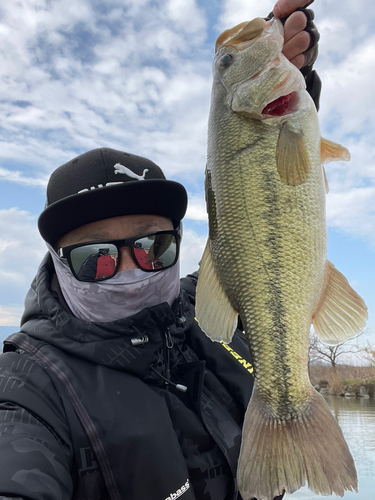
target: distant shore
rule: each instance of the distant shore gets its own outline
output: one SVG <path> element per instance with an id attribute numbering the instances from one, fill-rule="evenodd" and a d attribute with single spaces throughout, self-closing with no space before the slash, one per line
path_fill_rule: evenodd
<path id="1" fill-rule="evenodd" d="M 337 365 L 334 369 L 331 365 L 317 363 L 309 366 L 309 374 L 312 385 L 322 394 L 326 394 L 338 396 L 373 398 L 375 397 L 375 367 L 367 366 Z"/>

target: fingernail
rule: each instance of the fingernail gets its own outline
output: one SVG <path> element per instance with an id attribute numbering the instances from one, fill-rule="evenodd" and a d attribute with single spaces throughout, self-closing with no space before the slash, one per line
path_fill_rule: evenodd
<path id="1" fill-rule="evenodd" d="M 278 4 L 276 4 L 273 10 L 274 16 L 280 19 L 281 18 L 283 17 L 283 13 L 280 8 Z"/>

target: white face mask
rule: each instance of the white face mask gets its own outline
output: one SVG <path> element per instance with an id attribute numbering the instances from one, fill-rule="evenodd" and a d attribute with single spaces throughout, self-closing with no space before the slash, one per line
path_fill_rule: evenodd
<path id="1" fill-rule="evenodd" d="M 90 322 L 108 322 L 129 317 L 146 308 L 165 302 L 171 306 L 178 295 L 180 290 L 179 275 L 179 263 L 164 271 L 152 272 L 146 272 L 140 269 L 131 269 L 119 272 L 110 279 L 96 283 L 82 282 L 78 280 L 73 276 L 66 259 L 60 258 L 51 246 L 47 244 L 48 249 L 52 257 L 57 276 L 64 298 L 73 314 L 78 318 Z"/>

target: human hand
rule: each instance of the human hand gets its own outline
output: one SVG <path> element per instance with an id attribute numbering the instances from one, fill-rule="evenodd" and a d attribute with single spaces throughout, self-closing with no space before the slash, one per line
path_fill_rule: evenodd
<path id="1" fill-rule="evenodd" d="M 277 0 L 273 10 L 266 19 L 268 20 L 275 16 L 283 22 L 284 26 L 284 46 L 282 52 L 297 68 L 301 70 L 306 82 L 306 89 L 314 100 L 317 110 L 319 109 L 319 101 L 322 84 L 320 79 L 316 72 L 311 69 L 318 56 L 318 43 L 320 36 L 318 31 L 313 22 L 314 16 L 314 12 L 306 7 L 311 4 L 315 0 Z"/>
<path id="2" fill-rule="evenodd" d="M 313 22 L 314 14 L 310 9 L 302 9 L 311 3 L 315 0 L 310 1 L 306 6 L 306 0 L 278 0 L 273 9 L 273 15 L 284 21 L 284 45 L 283 52 L 286 57 L 299 69 L 306 66 L 311 66 L 316 60 L 318 53 L 318 49 L 317 44 L 319 40 L 319 34 Z"/>

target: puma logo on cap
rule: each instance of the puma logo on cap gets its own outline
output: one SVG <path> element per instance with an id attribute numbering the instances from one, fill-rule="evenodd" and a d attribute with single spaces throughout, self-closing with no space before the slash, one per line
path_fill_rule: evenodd
<path id="1" fill-rule="evenodd" d="M 144 169 L 142 175 L 139 175 L 130 170 L 130 169 L 119 163 L 114 164 L 115 174 L 124 174 L 131 178 L 133 178 L 139 180 L 145 180 L 145 176 L 148 171 L 148 169 Z"/>

